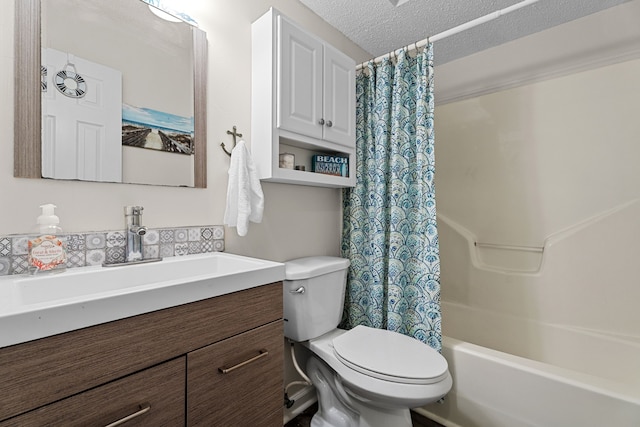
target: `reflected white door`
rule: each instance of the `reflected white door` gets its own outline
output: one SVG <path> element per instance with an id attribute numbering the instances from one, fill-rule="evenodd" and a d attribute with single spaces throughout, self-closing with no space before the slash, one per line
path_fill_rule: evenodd
<path id="1" fill-rule="evenodd" d="M 47 67 L 47 88 L 42 97 L 42 176 L 49 178 L 115 182 L 122 182 L 122 145 L 121 140 L 122 118 L 122 75 L 120 71 L 48 48 L 42 50 L 42 64 Z M 66 67 L 67 62 L 72 62 L 78 74 L 84 78 L 87 87 L 86 94 L 81 98 L 71 98 L 60 93 L 55 87 L 55 75 Z"/>

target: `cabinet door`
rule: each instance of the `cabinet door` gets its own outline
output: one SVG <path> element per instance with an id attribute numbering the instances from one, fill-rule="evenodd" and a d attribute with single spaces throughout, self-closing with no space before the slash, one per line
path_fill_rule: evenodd
<path id="1" fill-rule="evenodd" d="M 182 426 L 185 422 L 185 356 L 140 372 L 27 413 L 0 423 L 0 427 L 25 427 L 58 426 L 73 427 L 121 425 L 129 427 L 140 426 Z"/>
<path id="2" fill-rule="evenodd" d="M 351 147 L 355 146 L 355 61 L 329 45 L 324 45 L 324 108 L 323 117 L 325 122 L 324 131 L 324 139 L 333 142 Z"/>
<path id="3" fill-rule="evenodd" d="M 251 426 L 272 427 L 281 427 L 283 418 L 283 334 L 282 319 L 187 354 L 187 426 L 211 426 L 240 427 Z"/>
<path id="4" fill-rule="evenodd" d="M 322 116 L 322 66 L 323 46 L 321 42 L 297 27 L 279 15 L 278 20 L 278 45 L 277 88 L 278 100 L 277 127 L 321 140 L 324 127 L 319 123 Z"/>

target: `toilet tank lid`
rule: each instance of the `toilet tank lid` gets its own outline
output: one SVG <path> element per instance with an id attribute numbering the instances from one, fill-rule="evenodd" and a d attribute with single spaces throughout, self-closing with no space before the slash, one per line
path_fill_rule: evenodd
<path id="1" fill-rule="evenodd" d="M 331 273 L 348 268 L 350 264 L 349 260 L 344 258 L 327 256 L 318 256 L 314 257 L 308 257 L 296 259 L 285 262 L 285 280 L 299 280 Z"/>

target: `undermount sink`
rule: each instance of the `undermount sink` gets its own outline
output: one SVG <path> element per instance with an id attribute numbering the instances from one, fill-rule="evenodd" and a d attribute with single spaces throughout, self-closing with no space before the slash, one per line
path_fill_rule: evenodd
<path id="1" fill-rule="evenodd" d="M 213 297 L 283 280 L 285 264 L 220 252 L 215 253 L 166 258 L 156 263 L 126 265 L 115 267 L 83 267 L 69 269 L 63 272 L 38 276 L 9 276 L 0 278 L 0 347 L 140 314 Z"/>

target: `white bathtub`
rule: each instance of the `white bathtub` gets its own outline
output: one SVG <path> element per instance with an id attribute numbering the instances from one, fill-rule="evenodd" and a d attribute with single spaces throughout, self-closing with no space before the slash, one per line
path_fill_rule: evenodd
<path id="1" fill-rule="evenodd" d="M 449 362 L 454 381 L 453 389 L 443 404 L 426 406 L 419 411 L 447 426 L 476 427 L 640 427 L 640 312 L 637 305 L 640 300 L 640 262 L 639 227 L 640 200 L 635 200 L 573 225 L 546 238 L 542 250 L 523 250 L 535 245 L 524 242 L 517 247 L 505 246 L 498 248 L 475 245 L 480 240 L 472 232 L 445 216 L 438 214 L 442 270 L 443 353 Z"/>
<path id="2" fill-rule="evenodd" d="M 640 427 L 640 390 L 636 387 L 498 351 L 448 337 L 443 338 L 443 354 L 448 361 L 454 381 L 452 390 L 443 402 L 428 405 L 416 411 L 446 426 L 455 427 L 521 427 L 525 426 L 558 427 Z"/>

